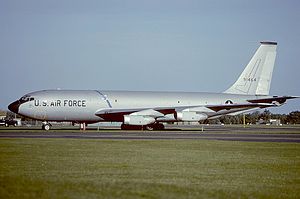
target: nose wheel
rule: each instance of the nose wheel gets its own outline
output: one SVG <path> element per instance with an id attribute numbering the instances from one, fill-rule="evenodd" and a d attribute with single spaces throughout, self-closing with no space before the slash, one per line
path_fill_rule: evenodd
<path id="1" fill-rule="evenodd" d="M 46 130 L 46 131 L 50 130 L 50 129 L 52 125 L 49 123 L 43 123 L 42 128 L 42 130 Z"/>

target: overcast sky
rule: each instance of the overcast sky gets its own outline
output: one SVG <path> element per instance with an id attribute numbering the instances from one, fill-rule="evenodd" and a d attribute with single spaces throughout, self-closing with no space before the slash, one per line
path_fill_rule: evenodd
<path id="1" fill-rule="evenodd" d="M 7 110 L 7 105 L 28 92 L 45 89 L 73 89 L 179 91 L 196 91 L 221 92 L 227 89 L 238 77 L 259 45 L 260 40 L 278 41 L 277 54 L 270 95 L 300 95 L 300 1 L 283 0 L 219 1 L 209 0 L 205 1 L 173 0 L 133 0 L 109 0 L 105 1 L 97 0 L 43 0 L 0 0 L 0 62 L 1 76 L 0 109 Z M 283 107 L 276 109 L 269 109 L 273 112 L 287 113 L 294 110 L 300 110 L 300 100 L 293 100 Z"/>

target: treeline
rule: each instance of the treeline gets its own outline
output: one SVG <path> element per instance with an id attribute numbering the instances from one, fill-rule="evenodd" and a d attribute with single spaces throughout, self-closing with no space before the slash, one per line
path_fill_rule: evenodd
<path id="1" fill-rule="evenodd" d="M 281 124 L 300 124 L 300 111 L 295 111 L 291 112 L 288 114 L 274 114 L 269 111 L 267 109 L 262 112 L 257 111 L 252 113 L 246 114 L 245 115 L 245 123 L 248 124 L 265 123 L 269 123 L 271 119 L 275 119 L 280 120 Z M 221 123 L 226 124 L 243 124 L 244 120 L 243 118 L 243 114 L 239 114 L 241 115 L 233 116 L 223 116 L 217 119 L 208 121 L 208 123 L 213 124 Z"/>

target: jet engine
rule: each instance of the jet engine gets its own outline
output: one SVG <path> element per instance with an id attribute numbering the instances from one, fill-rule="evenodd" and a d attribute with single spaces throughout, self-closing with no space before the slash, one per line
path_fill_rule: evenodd
<path id="1" fill-rule="evenodd" d="M 182 121 L 200 121 L 205 120 L 209 117 L 205 114 L 203 113 L 192 112 L 188 111 L 184 111 L 180 112 L 176 112 L 176 116 L 177 120 Z"/>
<path id="2" fill-rule="evenodd" d="M 124 124 L 131 125 L 147 125 L 151 124 L 155 122 L 155 119 L 152 117 L 140 115 L 124 115 Z"/>

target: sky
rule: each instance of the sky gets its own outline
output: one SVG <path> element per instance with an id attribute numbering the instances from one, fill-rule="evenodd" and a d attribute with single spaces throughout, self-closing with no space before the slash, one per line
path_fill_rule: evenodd
<path id="1" fill-rule="evenodd" d="M 299 62 L 300 42 L 300 1 L 294 0 L 272 0 L 268 1 L 260 0 L 209 0 L 205 1 L 197 0 L 150 0 L 106 0 L 42 0 L 0 0 L 0 90 L 0 109 L 6 110 L 9 103 L 32 91 L 48 89 L 79 89 L 165 91 L 222 92 L 234 83 L 258 47 L 260 41 L 278 41 L 277 55 L 270 92 L 271 95 L 300 95 L 300 66 Z M 287 113 L 300 109 L 300 99 L 290 101 L 285 106 L 269 109 L 274 113 Z"/>

